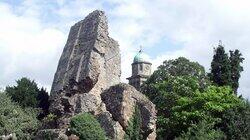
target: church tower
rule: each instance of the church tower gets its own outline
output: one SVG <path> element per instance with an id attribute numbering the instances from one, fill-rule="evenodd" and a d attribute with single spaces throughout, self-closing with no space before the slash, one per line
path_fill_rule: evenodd
<path id="1" fill-rule="evenodd" d="M 133 86 L 139 91 L 140 91 L 140 86 L 143 85 L 141 84 L 147 80 L 147 79 L 151 74 L 151 66 L 152 64 L 148 61 L 146 59 L 145 55 L 142 51 L 142 48 L 136 55 L 134 58 L 132 65 L 132 76 L 126 79 L 130 80 L 129 81 L 129 84 Z"/>

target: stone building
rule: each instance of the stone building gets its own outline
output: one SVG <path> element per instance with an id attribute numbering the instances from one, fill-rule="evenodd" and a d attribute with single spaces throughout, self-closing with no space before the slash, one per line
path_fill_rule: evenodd
<path id="1" fill-rule="evenodd" d="M 146 59 L 145 55 L 142 51 L 141 49 L 136 55 L 134 58 L 132 65 L 132 76 L 126 79 L 130 80 L 129 81 L 129 84 L 133 86 L 139 91 L 140 91 L 140 86 L 143 85 L 141 84 L 147 80 L 147 79 L 151 74 L 151 66 L 152 64 Z"/>

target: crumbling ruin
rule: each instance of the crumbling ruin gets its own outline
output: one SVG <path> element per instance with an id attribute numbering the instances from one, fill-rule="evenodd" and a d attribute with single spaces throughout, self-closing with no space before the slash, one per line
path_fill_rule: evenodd
<path id="1" fill-rule="evenodd" d="M 152 140 L 156 139 L 155 127 L 156 129 L 156 112 L 154 104 L 148 100 L 145 96 L 130 85 L 120 83 L 121 67 L 121 62 L 119 46 L 115 40 L 109 37 L 107 19 L 103 11 L 96 10 L 88 15 L 85 19 L 77 23 L 71 27 L 67 42 L 62 53 L 55 75 L 51 91 L 51 101 L 50 112 L 57 116 L 56 122 L 52 125 L 46 127 L 38 133 L 37 139 L 42 139 L 45 130 L 52 132 L 57 137 L 61 134 L 66 134 L 70 119 L 74 115 L 84 112 L 88 112 L 94 114 L 110 139 L 119 140 L 123 139 L 128 122 L 132 115 L 136 105 L 138 106 L 142 115 L 142 131 L 143 129 L 145 139 Z"/>

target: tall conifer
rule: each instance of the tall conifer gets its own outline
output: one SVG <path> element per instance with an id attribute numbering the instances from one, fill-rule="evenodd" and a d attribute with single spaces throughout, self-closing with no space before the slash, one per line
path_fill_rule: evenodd
<path id="1" fill-rule="evenodd" d="M 230 57 L 231 71 L 232 87 L 235 93 L 237 93 L 237 90 L 239 86 L 239 82 L 240 74 L 243 70 L 243 66 L 242 68 L 241 63 L 243 62 L 244 58 L 243 59 L 242 55 L 238 49 L 234 50 L 236 51 L 230 51 Z"/>
<path id="2" fill-rule="evenodd" d="M 224 48 L 224 46 L 223 48 L 221 41 L 218 46 L 215 50 L 215 55 L 214 53 L 213 59 L 211 65 L 211 72 L 210 77 L 212 82 L 213 81 L 216 85 L 221 86 L 231 86 L 231 67 L 227 52 L 226 54 Z"/>

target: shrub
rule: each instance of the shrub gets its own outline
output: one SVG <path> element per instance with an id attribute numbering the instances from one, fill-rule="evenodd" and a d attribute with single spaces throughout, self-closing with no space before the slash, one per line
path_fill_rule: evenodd
<path id="1" fill-rule="evenodd" d="M 135 109 L 134 113 L 132 117 L 129 122 L 128 128 L 126 129 L 126 133 L 124 139 L 127 140 L 142 140 L 143 138 L 142 132 L 141 129 L 141 123 L 142 123 L 140 111 L 138 106 L 136 106 Z"/>
<path id="2" fill-rule="evenodd" d="M 236 108 L 233 108 L 226 110 L 227 111 L 223 114 L 222 119 L 221 128 L 224 133 L 226 134 L 227 138 L 227 139 L 234 140 L 246 140 L 250 139 L 250 103 L 249 101 L 245 101 L 244 104 Z"/>
<path id="3" fill-rule="evenodd" d="M 45 117 L 44 117 L 42 121 L 43 127 L 44 128 L 51 128 L 51 129 L 55 127 L 56 126 L 56 122 L 57 116 L 51 113 L 49 114 Z"/>
<path id="4" fill-rule="evenodd" d="M 33 137 L 37 130 L 39 126 L 39 122 L 36 118 L 38 111 L 32 108 L 23 108 L 18 105 L 11 100 L 5 93 L 0 93 L 0 135 L 7 135 L 15 133 L 18 139 L 30 139 Z"/>
<path id="5" fill-rule="evenodd" d="M 209 121 L 205 119 L 206 120 L 203 120 L 197 124 L 192 124 L 191 127 L 189 127 L 187 132 L 182 134 L 181 136 L 175 139 L 176 140 L 215 140 L 224 139 L 225 137 L 224 133 L 220 130 L 218 129 L 214 129 L 214 127 L 215 123 L 213 121 L 215 120 L 211 120 Z"/>
<path id="6" fill-rule="evenodd" d="M 79 114 L 71 118 L 70 125 L 70 132 L 78 136 L 82 140 L 105 140 L 106 138 L 104 130 L 101 127 L 99 123 L 95 118 L 94 116 L 88 113 L 82 113 L 84 114 Z"/>

